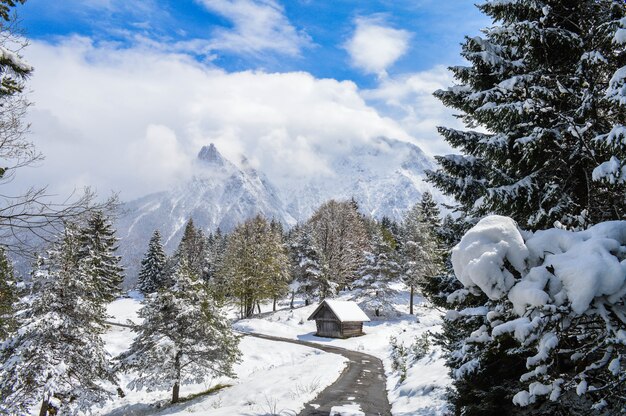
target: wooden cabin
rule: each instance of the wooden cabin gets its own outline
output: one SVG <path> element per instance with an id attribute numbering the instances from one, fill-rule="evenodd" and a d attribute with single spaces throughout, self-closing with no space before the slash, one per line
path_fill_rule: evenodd
<path id="1" fill-rule="evenodd" d="M 350 301 L 324 300 L 315 310 L 307 320 L 315 320 L 317 329 L 316 335 L 321 337 L 342 338 L 346 338 L 363 335 L 363 322 L 371 321 L 368 317 L 358 305 L 356 302 Z"/>

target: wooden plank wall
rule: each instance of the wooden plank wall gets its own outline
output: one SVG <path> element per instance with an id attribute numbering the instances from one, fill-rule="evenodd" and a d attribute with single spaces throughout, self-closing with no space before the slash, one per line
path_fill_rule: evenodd
<path id="1" fill-rule="evenodd" d="M 363 334 L 362 328 L 363 324 L 362 322 L 344 322 L 340 325 L 342 326 L 341 331 L 343 337 L 349 337 L 358 336 Z"/>

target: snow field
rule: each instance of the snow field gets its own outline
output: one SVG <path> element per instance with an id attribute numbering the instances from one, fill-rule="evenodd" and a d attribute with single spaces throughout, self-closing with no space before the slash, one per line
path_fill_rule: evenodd
<path id="1" fill-rule="evenodd" d="M 325 353 L 311 348 L 285 343 L 274 342 L 251 337 L 242 337 L 240 344 L 243 360 L 234 367 L 238 379 L 224 378 L 208 380 L 204 383 L 195 385 L 184 385 L 180 388 L 182 397 L 201 392 L 219 384 L 227 384 L 232 385 L 209 395 L 199 397 L 189 401 L 160 409 L 154 406 L 155 403 L 167 404 L 171 396 L 171 391 L 132 391 L 124 388 L 133 375 L 123 373 L 120 377 L 126 396 L 106 403 L 102 408 L 93 408 L 94 413 L 98 415 L 116 416 L 137 415 L 186 415 L 190 413 L 201 415 L 252 415 L 276 413 L 296 415 L 303 408 L 305 403 L 312 400 L 325 388 L 336 380 L 345 367 L 346 359 L 338 355 Z M 112 326 L 110 331 L 104 336 L 108 353 L 114 356 L 128 348 L 134 336 L 129 328 Z M 138 298 L 126 298 L 113 301 L 108 310 L 113 316 L 112 322 L 124 323 L 129 319 L 136 321 L 136 313 L 141 306 Z"/>
<path id="2" fill-rule="evenodd" d="M 259 317 L 242 320 L 234 324 L 234 328 L 243 332 L 259 333 L 335 346 L 374 355 L 383 361 L 387 378 L 387 389 L 393 415 L 419 415 L 426 416 L 443 415 L 446 410 L 445 390 L 451 383 L 441 351 L 438 347 L 432 345 L 429 354 L 408 368 L 406 379 L 402 382 L 398 373 L 392 371 L 391 351 L 389 337 L 394 336 L 408 347 L 415 339 L 427 331 L 436 332 L 440 330 L 442 317 L 440 312 L 427 305 L 416 295 L 416 316 L 408 315 L 408 299 L 407 288 L 401 284 L 395 284 L 399 294 L 394 301 L 394 307 L 402 313 L 400 317 L 387 320 L 381 320 L 364 323 L 364 336 L 346 339 L 317 338 L 314 334 L 316 330 L 315 321 L 306 321 L 318 304 L 292 309 L 285 309 Z M 351 294 L 345 294 L 340 300 L 350 300 Z"/>

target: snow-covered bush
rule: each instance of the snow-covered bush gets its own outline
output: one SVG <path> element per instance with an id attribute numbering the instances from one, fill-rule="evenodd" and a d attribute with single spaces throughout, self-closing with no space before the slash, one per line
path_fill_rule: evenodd
<path id="1" fill-rule="evenodd" d="M 412 364 L 426 356 L 430 351 L 431 344 L 429 338 L 431 334 L 427 332 L 415 337 L 414 342 L 407 346 L 395 336 L 390 336 L 390 344 L 391 350 L 390 354 L 392 362 L 392 370 L 400 373 L 400 382 L 403 382 L 407 376 L 408 369 Z"/>
<path id="2" fill-rule="evenodd" d="M 454 272 L 465 287 L 449 296 L 452 302 L 470 295 L 483 293 L 490 299 L 481 311 L 467 309 L 450 313 L 447 318 L 451 321 L 463 316 L 483 315 L 482 325 L 461 343 L 458 353 L 461 362 L 452 374 L 458 378 L 481 367 L 481 351 L 492 347 L 500 348 L 512 339 L 517 342 L 508 350 L 525 355 L 527 371 L 521 378 L 523 389 L 514 396 L 513 402 L 522 407 L 546 399 L 557 401 L 562 394 L 574 392 L 595 409 L 619 409 L 625 405 L 626 359 L 626 220 L 600 223 L 584 231 L 571 231 L 552 229 L 532 233 L 521 231 L 511 218 L 491 215 L 483 219 L 463 237 L 452 253 Z"/>

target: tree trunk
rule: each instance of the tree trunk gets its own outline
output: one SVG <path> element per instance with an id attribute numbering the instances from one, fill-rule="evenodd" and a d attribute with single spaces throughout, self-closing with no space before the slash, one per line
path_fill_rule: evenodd
<path id="1" fill-rule="evenodd" d="M 290 309 L 294 309 L 294 304 L 295 292 L 292 291 L 292 294 L 290 304 Z"/>
<path id="2" fill-rule="evenodd" d="M 257 309 L 259 314 L 261 313 L 261 309 L 260 302 L 257 302 Z"/>
<path id="3" fill-rule="evenodd" d="M 414 293 L 414 287 L 412 284 L 410 287 L 410 314 L 413 315 L 414 313 L 414 299 L 413 301 Z"/>
<path id="4" fill-rule="evenodd" d="M 273 299 L 273 312 L 277 311 L 276 310 L 277 300 L 275 296 Z"/>
<path id="5" fill-rule="evenodd" d="M 173 387 L 172 394 L 172 404 L 177 403 L 179 400 L 180 381 L 181 365 L 180 361 L 181 359 L 182 353 L 179 351 L 176 353 L 174 366 L 175 368 L 176 380 Z"/>
<path id="6" fill-rule="evenodd" d="M 178 402 L 179 400 L 179 390 L 180 388 L 178 380 L 174 385 L 173 387 L 172 394 L 172 399 L 171 403 L 174 404 Z"/>
<path id="7" fill-rule="evenodd" d="M 47 416 L 48 412 L 49 404 L 47 397 L 42 400 L 42 403 L 40 409 L 39 416 Z"/>

